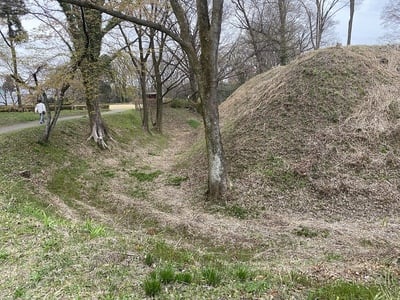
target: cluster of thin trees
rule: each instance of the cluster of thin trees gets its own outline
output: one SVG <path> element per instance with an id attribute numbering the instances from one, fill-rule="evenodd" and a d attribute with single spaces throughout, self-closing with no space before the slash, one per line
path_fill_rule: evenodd
<path id="1" fill-rule="evenodd" d="M 185 87 L 184 94 L 188 100 L 198 104 L 203 117 L 208 161 L 208 195 L 211 200 L 221 200 L 228 186 L 227 172 L 220 132 L 218 106 L 218 85 L 226 84 L 233 88 L 255 75 L 278 65 L 284 65 L 302 52 L 319 48 L 327 44 L 335 22 L 334 17 L 339 10 L 349 8 L 348 44 L 351 43 L 352 22 L 355 8 L 355 0 L 198 0 L 194 1 L 178 0 L 140 0 L 136 1 L 76 0 L 0 0 L 1 37 L 0 58 L 8 66 L 2 87 L 2 97 L 16 95 L 16 104 L 23 106 L 21 90 L 28 91 L 32 99 L 42 98 L 47 104 L 49 94 L 54 99 L 56 106 L 55 114 L 48 119 L 42 141 L 48 141 L 66 97 L 82 98 L 86 105 L 89 117 L 90 135 L 101 148 L 107 148 L 110 137 L 100 111 L 100 98 L 105 94 L 132 101 L 136 91 L 141 99 L 143 130 L 162 132 L 162 112 L 164 97 L 182 92 L 180 88 Z M 147 95 L 149 90 L 156 92 L 156 120 L 150 120 Z M 21 18 L 28 18 L 41 29 L 29 35 L 22 25 Z M 18 48 L 30 44 L 19 54 L 29 60 L 19 59 Z"/>

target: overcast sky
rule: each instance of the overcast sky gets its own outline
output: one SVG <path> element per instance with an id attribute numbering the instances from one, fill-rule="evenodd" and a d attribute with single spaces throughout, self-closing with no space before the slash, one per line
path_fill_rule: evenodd
<path id="1" fill-rule="evenodd" d="M 384 44 L 382 37 L 384 34 L 384 29 L 381 23 L 382 22 L 380 18 L 383 8 L 388 1 L 389 0 L 363 0 L 362 4 L 357 7 L 354 16 L 353 24 L 352 43 L 354 45 L 367 45 Z M 336 20 L 339 22 L 336 27 L 336 31 L 338 36 L 339 42 L 345 45 L 347 41 L 347 29 L 349 17 L 349 8 L 345 8 L 336 15 Z"/>

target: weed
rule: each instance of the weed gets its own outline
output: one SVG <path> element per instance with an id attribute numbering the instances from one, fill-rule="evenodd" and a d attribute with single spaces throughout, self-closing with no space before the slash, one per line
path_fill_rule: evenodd
<path id="1" fill-rule="evenodd" d="M 167 180 L 167 184 L 169 185 L 176 186 L 180 186 L 182 182 L 183 182 L 189 179 L 188 178 L 187 176 L 176 176 L 170 175 L 172 176 L 168 176 Z"/>
<path id="2" fill-rule="evenodd" d="M 148 173 L 139 171 L 138 170 L 134 170 L 129 173 L 130 176 L 134 177 L 140 182 L 150 182 L 152 181 L 159 176 L 162 172 L 158 170 L 153 172 Z"/>
<path id="3" fill-rule="evenodd" d="M 100 173 L 103 177 L 108 178 L 114 178 L 115 176 L 115 172 L 111 170 L 105 170 Z"/>
<path id="4" fill-rule="evenodd" d="M 192 128 L 196 129 L 202 124 L 198 121 L 193 119 L 189 119 L 187 122 Z"/>
<path id="5" fill-rule="evenodd" d="M 155 257 L 168 263 L 184 264 L 193 262 L 193 254 L 189 251 L 185 249 L 180 249 L 169 245 L 164 241 L 157 241 L 153 247 L 152 251 L 151 251 L 154 256 Z"/>
<path id="6" fill-rule="evenodd" d="M 7 260 L 9 256 L 9 254 L 6 250 L 2 249 L 0 251 L 0 261 L 5 260 Z"/>
<path id="7" fill-rule="evenodd" d="M 175 271 L 171 265 L 169 265 L 159 270 L 159 273 L 160 281 L 165 284 L 171 283 L 175 281 Z"/>
<path id="8" fill-rule="evenodd" d="M 180 283 L 184 283 L 189 284 L 193 282 L 193 275 L 191 273 L 187 272 L 180 272 L 182 273 L 177 273 L 175 277 L 175 280 Z"/>
<path id="9" fill-rule="evenodd" d="M 245 282 L 244 285 L 243 289 L 248 293 L 255 294 L 259 294 L 264 292 L 269 289 L 270 289 L 270 283 L 266 281 L 262 280 L 263 281 L 255 281 Z"/>
<path id="10" fill-rule="evenodd" d="M 341 255 L 337 253 L 327 253 L 326 256 L 327 261 L 331 262 L 332 261 L 339 261 L 343 259 L 342 255 Z"/>
<path id="11" fill-rule="evenodd" d="M 222 278 L 218 271 L 214 268 L 210 267 L 208 267 L 202 270 L 202 276 L 204 280 L 205 280 L 207 284 L 214 287 L 220 284 Z"/>
<path id="12" fill-rule="evenodd" d="M 97 224 L 95 224 L 92 220 L 89 219 L 85 222 L 84 226 L 86 232 L 87 231 L 89 234 L 90 238 L 94 238 L 106 236 L 107 233 L 105 227 L 101 225 Z"/>
<path id="13" fill-rule="evenodd" d="M 147 197 L 148 196 L 148 192 L 142 187 L 138 186 L 139 187 L 134 187 L 130 190 L 129 191 L 129 195 L 132 197 L 136 198 L 140 198 L 142 199 Z"/>
<path id="14" fill-rule="evenodd" d="M 145 264 L 150 267 L 151 266 L 155 263 L 155 259 L 153 255 L 150 253 L 146 254 L 146 255 L 144 259 Z"/>
<path id="15" fill-rule="evenodd" d="M 239 279 L 239 281 L 244 282 L 250 278 L 251 276 L 250 272 L 248 268 L 248 267 L 241 265 L 239 266 L 237 266 L 234 271 L 234 274 L 237 279 Z"/>
<path id="16" fill-rule="evenodd" d="M 14 298 L 16 299 L 21 298 L 25 295 L 26 291 L 26 289 L 22 287 L 17 287 L 14 292 Z"/>
<path id="17" fill-rule="evenodd" d="M 160 293 L 161 291 L 161 283 L 159 279 L 152 276 L 150 276 L 144 280 L 143 285 L 144 290 L 146 295 L 150 297 L 154 297 Z"/>
<path id="18" fill-rule="evenodd" d="M 59 240 L 55 238 L 49 238 L 42 243 L 42 247 L 45 252 L 55 251 L 59 251 L 61 249 L 61 245 Z"/>
<path id="19" fill-rule="evenodd" d="M 240 219 L 245 219 L 248 215 L 248 210 L 238 205 L 234 204 L 232 205 L 227 206 L 227 211 L 228 215 L 230 215 Z"/>
<path id="20" fill-rule="evenodd" d="M 286 278 L 286 285 L 292 285 L 296 286 L 300 285 L 304 287 L 311 287 L 313 284 L 313 282 L 311 278 L 301 272 L 291 271 Z"/>
<path id="21" fill-rule="evenodd" d="M 309 294 L 307 299 L 312 300 L 316 299 L 327 300 L 338 300 L 336 299 L 345 300 L 361 299 L 364 300 L 375 299 L 375 297 L 379 292 L 379 288 L 374 285 L 367 285 L 352 283 L 353 282 L 335 281 L 337 282 L 330 283 L 310 293 Z"/>

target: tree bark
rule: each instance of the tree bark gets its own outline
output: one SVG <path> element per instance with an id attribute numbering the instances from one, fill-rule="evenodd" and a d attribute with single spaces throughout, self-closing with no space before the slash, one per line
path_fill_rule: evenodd
<path id="1" fill-rule="evenodd" d="M 200 96 L 202 103 L 208 163 L 208 194 L 209 200 L 218 201 L 222 199 L 227 189 L 227 177 L 225 157 L 223 147 L 220 130 L 219 119 L 218 101 L 217 97 L 218 51 L 221 28 L 223 5 L 223 0 L 214 0 L 212 3 L 212 14 L 210 19 L 207 0 L 197 0 L 197 9 L 199 32 L 201 50 L 200 59 L 200 69 L 196 68 L 199 85 Z"/>
<path id="2" fill-rule="evenodd" d="M 350 16 L 348 26 L 347 44 L 348 47 L 351 43 L 352 33 L 353 20 L 355 7 L 355 0 L 350 0 Z"/>

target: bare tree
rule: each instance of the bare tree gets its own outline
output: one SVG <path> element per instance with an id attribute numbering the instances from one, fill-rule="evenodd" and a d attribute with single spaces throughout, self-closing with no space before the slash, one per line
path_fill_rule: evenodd
<path id="1" fill-rule="evenodd" d="M 27 40 L 27 33 L 22 26 L 20 19 L 20 15 L 21 16 L 27 13 L 24 1 L 20 0 L 15 0 L 11 1 L 7 0 L 0 0 L 0 18 L 5 19 L 6 21 L 8 32 L 6 36 L 1 30 L 0 34 L 11 52 L 12 68 L 12 77 L 14 78 L 17 97 L 18 106 L 22 108 L 22 103 L 21 92 L 20 88 L 19 81 L 21 81 L 20 76 L 18 70 L 18 65 L 17 56 L 16 45 L 23 42 Z"/>
<path id="2" fill-rule="evenodd" d="M 400 1 L 398 0 L 389 0 L 383 9 L 381 14 L 381 18 L 385 27 L 387 31 L 385 35 L 385 39 L 392 43 L 397 43 L 400 39 L 400 32 L 399 28 L 400 20 Z"/>
<path id="3" fill-rule="evenodd" d="M 347 1 L 341 0 L 299 0 L 301 3 L 306 13 L 308 21 L 308 24 L 311 36 L 311 41 L 314 49 L 318 49 L 321 47 L 324 35 L 327 29 L 332 26 L 334 22 L 333 18 L 336 13 L 342 9 L 347 6 Z"/>
<path id="4" fill-rule="evenodd" d="M 252 52 L 248 53 L 255 58 L 257 73 L 263 72 L 278 64 L 283 65 L 287 64 L 289 60 L 305 50 L 304 41 L 309 37 L 308 30 L 303 24 L 303 14 L 298 1 L 294 0 L 232 0 L 235 6 L 236 16 L 236 26 L 247 34 L 239 39 L 245 42 L 247 36 L 247 43 Z"/>
<path id="5" fill-rule="evenodd" d="M 2 89 L 3 93 L 1 93 L 1 97 L 3 98 L 3 104 L 7 106 L 10 103 L 14 105 L 16 102 L 13 96 L 13 95 L 16 90 L 16 86 L 15 81 L 12 77 L 11 75 L 7 75 L 5 76 L 4 77 L 4 81 L 2 85 Z"/>
<path id="6" fill-rule="evenodd" d="M 140 19 L 136 17 L 122 13 L 121 11 L 111 9 L 105 6 L 96 4 L 91 1 L 75 0 L 58 0 L 62 2 L 74 4 L 104 12 L 116 17 L 141 25 L 150 27 L 168 34 L 171 38 L 178 42 L 187 55 L 189 62 L 197 81 L 202 106 L 208 163 L 208 196 L 210 200 L 221 200 L 227 188 L 227 173 L 223 148 L 220 131 L 217 95 L 217 71 L 219 40 L 220 39 L 223 7 L 223 0 L 196 0 L 196 14 L 197 20 L 194 28 L 188 18 L 185 1 L 171 0 L 169 1 L 179 27 L 178 31 L 173 31 L 156 22 Z M 200 49 L 200 55 L 194 43 L 194 36 L 198 31 L 199 35 Z"/>

